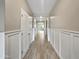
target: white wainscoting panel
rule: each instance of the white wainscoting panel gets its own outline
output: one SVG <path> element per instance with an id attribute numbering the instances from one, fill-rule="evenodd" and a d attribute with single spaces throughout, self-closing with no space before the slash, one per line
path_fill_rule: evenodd
<path id="1" fill-rule="evenodd" d="M 61 36 L 61 55 L 63 58 L 64 59 L 71 59 L 71 55 L 72 43 L 71 34 L 66 32 L 63 32 Z"/>
<path id="2" fill-rule="evenodd" d="M 9 50 L 9 46 L 8 35 L 5 35 L 5 59 L 10 59 L 9 52 L 10 48 Z"/>
<path id="3" fill-rule="evenodd" d="M 1 32 L 0 35 L 0 59 L 5 59 L 5 36 L 4 32 Z"/>
<path id="4" fill-rule="evenodd" d="M 59 49 L 60 41 L 59 42 L 60 38 L 60 34 L 61 34 L 60 30 L 55 29 L 54 32 L 54 45 L 58 53 L 59 53 Z"/>
<path id="5" fill-rule="evenodd" d="M 58 50 L 59 55 L 61 58 L 62 59 L 79 59 L 79 32 L 75 31 L 68 30 L 62 29 L 55 29 L 54 32 L 54 46 L 56 49 L 57 50 Z"/>
<path id="6" fill-rule="evenodd" d="M 73 49 L 72 54 L 72 59 L 79 59 L 79 33 L 77 34 L 73 34 L 73 48 L 72 51 Z"/>
<path id="7" fill-rule="evenodd" d="M 29 47 L 29 46 L 33 39 L 33 36 L 32 32 L 33 34 L 32 29 L 32 17 L 27 16 L 27 13 L 23 10 L 21 10 L 21 16 L 22 14 L 21 19 L 21 49 L 22 59 L 24 57 Z"/>
<path id="8" fill-rule="evenodd" d="M 6 33 L 6 40 L 5 44 L 6 46 L 5 45 L 6 48 L 5 52 L 7 53 L 5 53 L 6 57 L 5 59 L 21 59 L 20 44 L 21 46 L 20 39 L 20 32 L 12 31 L 14 32 L 10 32 Z"/>
<path id="9" fill-rule="evenodd" d="M 22 57 L 24 57 L 32 41 L 32 32 L 30 31 L 31 32 L 27 31 L 29 32 L 25 31 L 20 32 L 22 33 L 21 38 L 21 45 L 22 53 Z"/>
<path id="10" fill-rule="evenodd" d="M 54 29 L 50 29 L 49 34 L 49 40 L 54 47 Z"/>

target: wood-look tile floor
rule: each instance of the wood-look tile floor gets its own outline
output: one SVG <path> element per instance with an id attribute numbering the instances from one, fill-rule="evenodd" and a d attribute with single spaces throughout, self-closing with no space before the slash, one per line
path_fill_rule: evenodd
<path id="1" fill-rule="evenodd" d="M 23 59 L 61 59 L 59 57 L 52 46 L 48 40 L 45 40 L 42 44 L 41 42 L 40 40 L 39 42 L 40 38 L 35 38 L 37 39 L 33 41 L 28 50 L 26 54 Z"/>

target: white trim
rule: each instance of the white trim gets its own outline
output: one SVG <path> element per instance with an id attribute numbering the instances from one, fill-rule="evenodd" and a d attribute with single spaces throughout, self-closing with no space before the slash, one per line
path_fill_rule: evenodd
<path id="1" fill-rule="evenodd" d="M 60 30 L 64 32 L 74 33 L 75 34 L 79 34 L 79 31 L 72 30 L 64 29 L 60 27 L 54 27 L 54 29 L 56 29 Z"/>
<path id="2" fill-rule="evenodd" d="M 67 32 L 75 34 L 79 34 L 79 31 L 75 31 L 71 30 L 61 29 L 65 32 Z"/>
<path id="3" fill-rule="evenodd" d="M 61 54 L 61 35 L 62 33 L 60 31 L 59 36 L 59 55 L 61 59 L 63 59 L 62 55 Z"/>
<path id="4" fill-rule="evenodd" d="M 27 16 L 27 18 L 32 18 L 22 7 L 21 10 L 21 15 L 25 14 L 23 15 Z"/>
<path id="5" fill-rule="evenodd" d="M 19 34 L 19 59 L 23 58 L 21 56 L 21 31 Z"/>
<path id="6" fill-rule="evenodd" d="M 16 33 L 17 32 L 21 32 L 21 30 L 13 30 L 11 31 L 6 31 L 5 34 Z"/>
<path id="7" fill-rule="evenodd" d="M 50 19 L 55 19 L 55 16 L 51 16 Z"/>

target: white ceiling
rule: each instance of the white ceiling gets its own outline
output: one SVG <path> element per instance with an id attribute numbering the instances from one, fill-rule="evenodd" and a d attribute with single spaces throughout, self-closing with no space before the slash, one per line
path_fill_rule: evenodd
<path id="1" fill-rule="evenodd" d="M 33 14 L 33 16 L 49 16 L 50 12 L 54 12 L 52 11 L 51 11 L 54 7 L 57 1 L 58 0 L 27 0 L 29 7 L 31 10 Z"/>

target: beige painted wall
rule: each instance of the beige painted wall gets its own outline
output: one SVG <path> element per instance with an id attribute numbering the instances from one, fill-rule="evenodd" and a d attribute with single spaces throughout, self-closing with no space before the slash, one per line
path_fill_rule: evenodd
<path id="1" fill-rule="evenodd" d="M 15 30 L 19 30 L 20 29 L 20 25 L 21 13 L 20 15 L 21 11 L 21 8 L 25 9 L 30 15 L 30 12 L 26 4 L 26 1 L 24 0 L 5 0 L 5 5 L 6 11 L 5 9 L 6 13 L 6 20 L 5 24 L 6 22 L 5 26 L 6 24 L 5 30 L 8 31 Z"/>
<path id="2" fill-rule="evenodd" d="M 56 18 L 55 23 L 56 23 L 56 27 L 58 27 L 71 30 L 79 31 L 79 0 L 60 0 L 60 2 L 58 6 L 55 11 Z M 6 5 L 5 3 L 6 9 L 6 25 L 5 23 L 6 27 L 6 31 L 8 31 L 20 29 L 20 8 L 22 8 L 26 10 L 30 15 L 31 13 L 27 7 L 26 2 L 25 0 L 5 0 Z"/>
<path id="3" fill-rule="evenodd" d="M 0 0 L 0 32 L 3 32 L 4 30 L 4 22 L 5 18 L 4 20 L 5 17 L 5 13 L 4 15 L 5 11 L 5 0 Z"/>
<path id="4" fill-rule="evenodd" d="M 56 17 L 55 24 L 56 22 L 56 27 L 64 28 L 65 29 L 72 30 L 79 31 L 79 0 L 61 0 L 58 7 L 57 8 L 55 13 Z"/>

